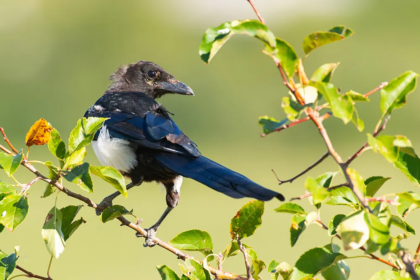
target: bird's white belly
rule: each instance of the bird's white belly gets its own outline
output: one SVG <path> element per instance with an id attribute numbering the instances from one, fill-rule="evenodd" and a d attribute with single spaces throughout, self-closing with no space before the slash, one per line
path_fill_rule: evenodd
<path id="1" fill-rule="evenodd" d="M 100 131 L 97 141 L 93 141 L 92 144 L 93 149 L 98 159 L 102 165 L 107 166 L 111 166 L 115 168 L 120 171 L 128 173 L 131 170 L 137 165 L 136 153 L 135 152 L 128 141 L 121 139 L 115 138 L 111 138 L 108 130 L 105 125 Z"/>

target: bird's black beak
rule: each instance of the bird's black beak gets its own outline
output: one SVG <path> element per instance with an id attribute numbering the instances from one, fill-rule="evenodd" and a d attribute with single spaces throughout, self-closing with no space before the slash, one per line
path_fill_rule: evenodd
<path id="1" fill-rule="evenodd" d="M 161 88 L 159 89 L 169 93 L 173 93 L 185 95 L 190 95 L 194 96 L 194 92 L 193 91 L 190 87 L 185 84 L 181 82 L 178 81 L 174 83 L 162 82 L 160 84 Z"/>

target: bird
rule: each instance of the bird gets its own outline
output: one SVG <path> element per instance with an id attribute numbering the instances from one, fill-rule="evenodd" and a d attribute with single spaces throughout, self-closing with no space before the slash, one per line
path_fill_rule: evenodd
<path id="1" fill-rule="evenodd" d="M 101 129 L 96 132 L 92 142 L 93 149 L 101 165 L 114 167 L 123 175 L 131 179 L 131 183 L 127 185 L 127 190 L 146 182 L 154 181 L 162 184 L 166 190 L 166 201 L 167 207 L 163 214 L 155 224 L 146 230 L 147 234 L 144 245 L 151 247 L 155 245 L 152 240 L 163 221 L 167 216 L 178 204 L 180 197 L 180 191 L 184 176 L 190 178 L 215 190 L 233 198 L 241 198 L 248 197 L 263 201 L 268 201 L 274 198 L 284 202 L 284 197 L 279 193 L 263 187 L 244 176 L 217 163 L 202 155 L 198 149 L 196 144 L 184 134 L 173 120 L 169 111 L 155 100 L 167 94 L 176 94 L 193 96 L 194 92 L 189 86 L 177 80 L 162 68 L 153 62 L 140 60 L 139 62 L 121 66 L 110 76 L 111 84 L 102 96 L 85 113 L 84 118 L 95 117 L 107 118 Z M 112 200 L 121 193 L 117 192 L 105 198 L 100 204 L 101 208 L 112 206 Z"/>

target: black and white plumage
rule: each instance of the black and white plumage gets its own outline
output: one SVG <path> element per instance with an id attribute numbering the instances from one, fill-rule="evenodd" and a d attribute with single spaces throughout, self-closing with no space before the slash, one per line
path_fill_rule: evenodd
<path id="1" fill-rule="evenodd" d="M 259 185 L 244 176 L 225 167 L 201 155 L 195 143 L 190 140 L 179 128 L 171 118 L 169 112 L 153 99 L 164 94 L 165 88 L 170 93 L 191 94 L 192 90 L 184 84 L 177 81 L 163 70 L 154 64 L 146 62 L 140 62 L 130 67 L 137 69 L 137 78 L 133 69 L 128 68 L 130 73 L 129 78 L 134 79 L 140 84 L 143 71 L 151 75 L 150 71 L 156 71 L 163 81 L 155 79 L 151 81 L 145 78 L 141 91 L 134 91 L 129 80 L 127 86 L 120 83 L 128 78 L 119 70 L 117 70 L 119 87 L 111 86 L 109 90 L 86 112 L 85 117 L 98 117 L 109 118 L 95 136 L 92 144 L 96 155 L 103 165 L 112 166 L 131 179 L 133 185 L 138 185 L 144 182 L 156 181 L 163 184 L 167 190 L 166 201 L 168 207 L 161 219 L 150 230 L 152 236 L 166 216 L 178 203 L 183 176 L 191 178 L 217 191 L 234 198 L 249 197 L 264 201 L 268 201 L 275 197 L 283 201 L 284 197 L 280 194 Z M 155 85 L 159 87 L 158 94 L 152 90 L 143 87 Z M 141 68 L 146 64 L 146 70 Z M 152 244 L 146 240 L 147 245 Z"/>

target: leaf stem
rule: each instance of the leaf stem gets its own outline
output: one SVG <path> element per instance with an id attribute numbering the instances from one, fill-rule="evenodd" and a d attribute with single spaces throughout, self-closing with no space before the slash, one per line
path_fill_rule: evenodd
<path id="1" fill-rule="evenodd" d="M 244 247 L 241 242 L 241 241 L 238 234 L 237 237 L 237 241 L 239 248 L 243 255 L 247 273 L 247 280 L 254 280 L 251 273 L 251 270 L 248 259 L 248 255 L 245 248 Z"/>
<path id="2" fill-rule="evenodd" d="M 53 257 L 54 256 L 51 256 L 48 267 L 47 272 L 47 273 L 48 278 L 52 278 L 50 276 L 50 271 L 52 263 Z"/>

